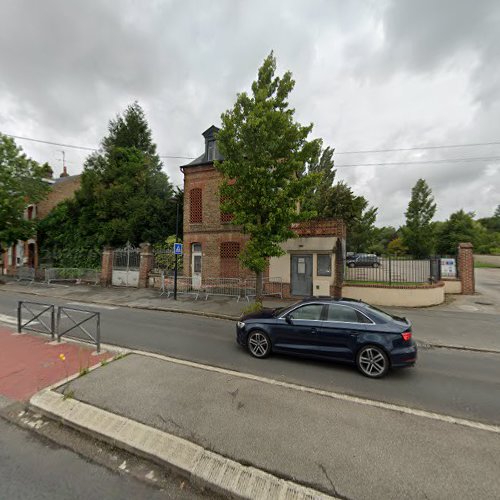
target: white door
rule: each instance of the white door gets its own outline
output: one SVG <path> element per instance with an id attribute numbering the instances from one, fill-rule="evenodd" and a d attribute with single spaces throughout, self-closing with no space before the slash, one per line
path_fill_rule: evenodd
<path id="1" fill-rule="evenodd" d="M 191 249 L 192 260 L 191 264 L 192 274 L 192 285 L 194 289 L 198 289 L 201 287 L 202 277 L 202 248 L 201 244 L 197 243 L 193 243 Z"/>

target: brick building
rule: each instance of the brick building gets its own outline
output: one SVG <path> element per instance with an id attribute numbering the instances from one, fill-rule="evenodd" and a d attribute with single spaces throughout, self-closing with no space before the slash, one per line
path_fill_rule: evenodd
<path id="1" fill-rule="evenodd" d="M 238 256 L 248 238 L 240 231 L 239 227 L 232 224 L 230 214 L 223 213 L 220 208 L 221 201 L 219 191 L 221 175 L 214 167 L 214 160 L 223 160 L 216 143 L 215 135 L 218 130 L 214 125 L 202 133 L 205 141 L 203 154 L 188 164 L 181 167 L 184 177 L 184 207 L 183 211 L 184 233 L 184 273 L 193 277 L 194 284 L 205 278 L 242 278 L 254 276 L 252 272 L 242 267 L 239 261 Z M 335 285 L 340 282 L 340 274 L 336 273 L 336 263 L 343 254 L 345 247 L 345 226 L 342 221 L 327 220 L 309 222 L 305 224 L 295 224 L 293 228 L 299 237 L 284 242 L 282 246 L 286 253 L 282 257 L 270 259 L 269 267 L 265 274 L 270 278 L 280 278 L 284 284 L 285 295 L 329 295 L 334 292 Z"/>
<path id="2" fill-rule="evenodd" d="M 56 179 L 46 179 L 46 182 L 50 184 L 51 188 L 46 198 L 36 204 L 29 204 L 26 208 L 24 216 L 27 220 L 41 219 L 47 216 L 50 211 L 59 203 L 74 196 L 75 191 L 80 188 L 80 175 L 69 176 L 64 169 L 60 177 Z M 35 234 L 34 237 L 24 241 L 19 240 L 16 244 L 11 246 L 3 255 L 3 273 L 12 275 L 16 274 L 16 269 L 22 266 L 34 268 L 38 268 L 39 261 L 37 240 Z"/>

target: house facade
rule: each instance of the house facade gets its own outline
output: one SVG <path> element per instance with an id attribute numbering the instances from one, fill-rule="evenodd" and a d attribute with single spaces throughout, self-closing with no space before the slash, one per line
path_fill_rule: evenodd
<path id="1" fill-rule="evenodd" d="M 218 150 L 215 137 L 219 128 L 212 126 L 202 134 L 204 138 L 204 153 L 190 163 L 181 167 L 184 177 L 183 239 L 184 245 L 183 267 L 185 275 L 192 276 L 195 283 L 207 278 L 253 278 L 254 274 L 242 266 L 238 257 L 249 237 L 233 224 L 231 215 L 222 211 L 219 191 L 222 175 L 214 168 L 214 160 L 224 161 Z M 341 220 L 319 220 L 295 224 L 291 227 L 298 236 L 281 244 L 285 254 L 277 258 L 271 258 L 265 276 L 269 281 L 278 280 L 283 283 L 284 296 L 333 295 L 341 280 L 341 263 L 345 248 L 345 226 Z"/>
<path id="2" fill-rule="evenodd" d="M 27 220 L 40 220 L 47 216 L 52 209 L 59 203 L 74 196 L 75 191 L 80 188 L 80 175 L 69 176 L 64 170 L 59 178 L 45 180 L 51 187 L 49 192 L 45 198 L 36 204 L 30 204 L 25 208 L 24 218 Z M 19 267 L 26 267 L 38 269 L 39 261 L 38 244 L 35 234 L 34 237 L 24 241 L 19 240 L 16 244 L 12 245 L 3 255 L 2 268 L 4 274 L 11 275 L 15 275 Z"/>

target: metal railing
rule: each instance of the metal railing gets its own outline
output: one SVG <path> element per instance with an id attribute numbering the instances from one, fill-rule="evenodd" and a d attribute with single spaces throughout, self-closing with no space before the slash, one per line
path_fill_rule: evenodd
<path id="1" fill-rule="evenodd" d="M 66 335 L 70 332 L 76 330 L 84 333 L 87 338 L 83 339 L 76 337 L 79 341 L 89 342 L 95 344 L 97 353 L 100 352 L 101 337 L 100 324 L 100 312 L 91 311 L 75 308 L 60 306 L 57 311 L 57 341 L 60 342 L 62 337 Z M 83 324 L 91 321 L 95 319 L 95 333 L 93 334 L 86 329 Z M 70 326 L 62 326 L 63 320 L 65 319 L 69 320 Z"/>
<path id="2" fill-rule="evenodd" d="M 35 269 L 30 267 L 19 267 L 16 271 L 15 277 L 17 281 L 29 281 L 29 284 L 32 284 L 35 280 Z"/>
<path id="3" fill-rule="evenodd" d="M 238 278 L 204 278 L 202 281 L 202 289 L 205 294 L 205 300 L 207 300 L 209 296 L 214 295 L 232 297 L 236 298 L 239 300 L 242 294 L 241 280 Z"/>
<path id="4" fill-rule="evenodd" d="M 45 281 L 49 284 L 55 282 L 73 282 L 77 284 L 86 283 L 90 283 L 95 285 L 99 282 L 100 276 L 100 270 L 80 268 L 47 268 L 45 271 Z"/>
<path id="5" fill-rule="evenodd" d="M 364 283 L 381 283 L 390 285 L 397 284 L 405 284 L 409 285 L 416 284 L 437 282 L 441 278 L 440 269 L 440 259 L 436 257 L 432 257 L 423 259 L 416 259 L 409 257 L 378 257 L 374 255 L 347 256 L 344 280 L 353 283 L 359 282 Z"/>
<path id="6" fill-rule="evenodd" d="M 41 303 L 26 301 L 19 301 L 17 309 L 17 330 L 19 334 L 24 330 L 50 334 L 52 339 L 54 339 L 55 331 L 55 306 L 51 304 Z M 28 318 L 24 318 L 24 313 L 28 313 Z"/>
<path id="7" fill-rule="evenodd" d="M 197 282 L 197 277 L 187 277 L 177 276 L 177 294 L 181 294 L 194 295 L 196 300 L 198 299 L 201 291 L 202 291 L 201 284 Z M 168 299 L 174 293 L 174 276 L 168 276 L 166 272 L 162 270 L 161 275 L 161 291 L 160 296 L 166 295 Z"/>
<path id="8" fill-rule="evenodd" d="M 263 278 L 263 288 L 262 293 L 263 297 L 277 297 L 281 299 L 283 298 L 283 281 L 281 277 L 271 277 L 267 278 Z M 247 278 L 244 282 L 244 296 L 247 301 L 251 301 L 249 300 L 256 297 L 256 278 Z"/>

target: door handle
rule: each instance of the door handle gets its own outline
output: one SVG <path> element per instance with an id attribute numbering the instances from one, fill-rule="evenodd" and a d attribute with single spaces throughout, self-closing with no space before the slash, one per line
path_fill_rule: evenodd
<path id="1" fill-rule="evenodd" d="M 311 333 L 314 334 L 318 333 L 317 332 L 317 327 L 316 329 L 315 327 L 311 329 Z"/>

